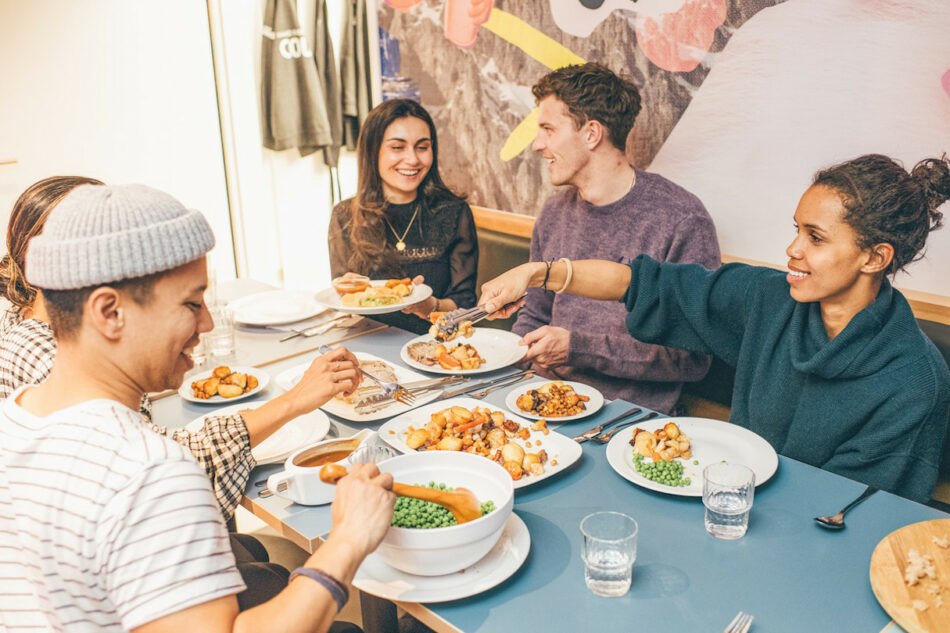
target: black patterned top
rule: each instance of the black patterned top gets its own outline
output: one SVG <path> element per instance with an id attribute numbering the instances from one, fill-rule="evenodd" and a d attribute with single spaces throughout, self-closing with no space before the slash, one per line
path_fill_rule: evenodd
<path id="1" fill-rule="evenodd" d="M 460 307 L 473 307 L 476 301 L 476 281 L 478 262 L 478 245 L 473 215 L 468 204 L 459 198 L 432 205 L 420 200 L 405 204 L 390 204 L 387 209 L 387 216 L 392 227 L 385 226 L 388 261 L 374 270 L 351 270 L 348 263 L 353 252 L 350 237 L 350 211 L 352 199 L 339 203 L 333 210 L 329 231 L 329 245 L 331 272 L 335 278 L 347 272 L 356 272 L 376 279 L 423 276 L 426 284 L 432 287 L 434 296 L 440 299 L 452 299 Z M 373 317 L 377 320 L 418 333 L 425 333 L 430 325 L 415 316 L 397 312 Z M 395 231 L 401 236 L 405 232 L 405 251 L 396 251 L 397 237 Z M 410 223 L 418 205 L 419 210 L 415 220 Z"/>

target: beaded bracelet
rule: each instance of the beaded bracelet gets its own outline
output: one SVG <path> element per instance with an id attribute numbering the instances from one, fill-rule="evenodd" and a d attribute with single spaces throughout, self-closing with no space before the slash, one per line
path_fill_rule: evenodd
<path id="1" fill-rule="evenodd" d="M 305 576 L 315 581 L 325 588 L 330 594 L 338 606 L 338 613 L 348 601 L 348 590 L 346 586 L 328 574 L 318 569 L 307 567 L 299 567 L 293 571 L 290 575 L 289 581 L 293 581 L 296 576 Z"/>
<path id="2" fill-rule="evenodd" d="M 571 260 L 567 258 L 560 258 L 557 262 L 565 262 L 567 267 L 567 272 L 565 280 L 563 286 L 559 290 L 555 291 L 555 294 L 558 295 L 564 292 L 567 288 L 571 281 L 573 272 Z"/>
<path id="3" fill-rule="evenodd" d="M 552 266 L 554 262 L 554 259 L 549 262 L 544 262 L 546 265 L 546 270 L 543 282 L 541 286 L 547 292 L 547 284 Z"/>

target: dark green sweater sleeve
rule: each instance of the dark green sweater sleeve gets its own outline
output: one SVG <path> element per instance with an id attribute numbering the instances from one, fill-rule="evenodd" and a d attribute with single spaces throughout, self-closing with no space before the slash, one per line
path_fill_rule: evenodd
<path id="1" fill-rule="evenodd" d="M 629 288 L 623 299 L 627 309 L 626 325 L 632 336 L 642 341 L 718 356 L 734 367 L 738 357 L 754 287 L 763 273 L 771 271 L 742 264 L 727 264 L 713 272 L 697 264 L 660 263 L 642 254 L 630 263 L 632 274 Z"/>

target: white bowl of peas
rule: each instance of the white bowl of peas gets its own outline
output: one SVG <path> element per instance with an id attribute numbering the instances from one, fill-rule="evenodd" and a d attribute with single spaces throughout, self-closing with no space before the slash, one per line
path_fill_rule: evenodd
<path id="1" fill-rule="evenodd" d="M 386 563 L 403 572 L 424 576 L 436 576 L 454 573 L 473 564 L 485 556 L 497 542 L 512 511 L 514 491 L 511 477 L 500 465 L 481 456 L 452 451 L 431 451 L 400 456 L 378 463 L 379 469 L 393 474 L 395 480 L 407 484 L 435 487 L 466 488 L 473 492 L 482 505 L 483 517 L 461 524 L 456 524 L 450 513 L 440 506 L 415 499 L 398 497 L 392 526 L 377 551 Z"/>

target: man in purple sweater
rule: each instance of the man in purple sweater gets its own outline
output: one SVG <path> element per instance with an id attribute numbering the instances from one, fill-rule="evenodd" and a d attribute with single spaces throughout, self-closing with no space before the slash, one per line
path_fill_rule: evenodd
<path id="1" fill-rule="evenodd" d="M 627 263 L 642 253 L 661 261 L 699 263 L 712 270 L 721 264 L 714 223 L 698 197 L 662 177 L 632 168 L 624 154 L 626 139 L 641 105 L 636 86 L 596 63 L 560 68 L 542 78 L 532 89 L 539 106 L 539 133 L 532 147 L 547 161 L 552 184 L 565 187 L 547 199 L 532 233 L 531 261 L 551 261 L 559 258 L 608 260 Z M 701 380 L 710 366 L 706 356 L 640 342 L 630 337 L 625 326 L 626 310 L 621 303 L 597 301 L 555 292 L 560 288 L 529 289 L 527 301 L 512 330 L 530 347 L 526 358 L 544 375 L 587 383 L 601 390 L 607 398 L 621 398 L 667 413 L 676 405 L 683 382 Z"/>

